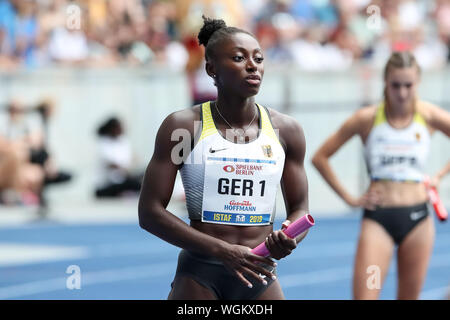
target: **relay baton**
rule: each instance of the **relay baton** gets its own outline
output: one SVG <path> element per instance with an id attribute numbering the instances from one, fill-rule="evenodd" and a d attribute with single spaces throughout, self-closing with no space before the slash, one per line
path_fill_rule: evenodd
<path id="1" fill-rule="evenodd" d="M 314 220 L 312 216 L 308 214 L 306 214 L 292 223 L 286 228 L 282 230 L 289 238 L 294 238 L 305 231 L 311 227 L 315 224 Z M 270 255 L 270 253 L 266 246 L 264 241 L 255 248 L 251 250 L 251 252 L 260 256 L 266 257 Z"/>
<path id="2" fill-rule="evenodd" d="M 440 198 L 436 188 L 430 185 L 430 181 L 428 177 L 427 176 L 424 180 L 425 185 L 429 196 L 430 201 L 433 207 L 438 218 L 441 222 L 446 221 L 448 217 L 448 213 L 443 204 Z"/>

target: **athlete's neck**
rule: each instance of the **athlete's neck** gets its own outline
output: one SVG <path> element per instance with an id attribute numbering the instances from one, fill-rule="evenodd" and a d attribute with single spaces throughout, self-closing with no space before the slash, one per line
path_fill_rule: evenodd
<path id="1" fill-rule="evenodd" d="M 386 119 L 391 126 L 395 128 L 400 129 L 407 127 L 411 122 L 414 116 L 415 111 L 414 102 L 406 105 L 394 105 L 396 106 L 388 105 L 385 112 Z"/>
<path id="2" fill-rule="evenodd" d="M 219 95 L 215 103 L 220 112 L 233 127 L 241 127 L 249 124 L 255 116 L 256 111 L 254 97 L 244 99 L 236 97 L 226 97 L 219 94 Z"/>
<path id="3" fill-rule="evenodd" d="M 397 120 L 408 119 L 414 115 L 415 111 L 414 102 L 411 103 L 402 105 L 402 104 L 395 105 L 390 103 L 387 107 L 385 111 L 386 117 L 393 120 Z"/>

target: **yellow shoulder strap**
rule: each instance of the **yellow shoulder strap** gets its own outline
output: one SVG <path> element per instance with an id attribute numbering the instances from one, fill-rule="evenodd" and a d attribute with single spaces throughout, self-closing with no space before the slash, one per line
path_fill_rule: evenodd
<path id="1" fill-rule="evenodd" d="M 260 112 L 261 118 L 261 124 L 262 132 L 267 136 L 273 139 L 279 143 L 281 144 L 277 135 L 273 127 L 269 116 L 265 108 L 257 103 Z"/>
<path id="2" fill-rule="evenodd" d="M 200 137 L 199 141 L 211 135 L 216 134 L 217 130 L 214 123 L 211 112 L 211 106 L 210 101 L 209 101 L 202 104 L 202 133 Z"/>
<path id="3" fill-rule="evenodd" d="M 385 110 L 385 106 L 384 102 L 382 102 L 377 110 L 374 126 L 376 126 L 382 123 L 387 121 L 386 119 Z M 422 115 L 418 112 L 416 111 L 414 115 L 413 121 L 421 125 L 426 126 L 426 122 Z"/>
<path id="4" fill-rule="evenodd" d="M 424 127 L 428 126 L 426 124 L 426 122 L 424 118 L 420 113 L 416 111 L 414 115 L 414 117 L 413 121 L 419 124 L 424 126 Z"/>
<path id="5" fill-rule="evenodd" d="M 374 127 L 384 122 L 386 122 L 385 107 L 384 102 L 382 102 L 378 108 L 376 114 L 374 125 Z"/>
<path id="6" fill-rule="evenodd" d="M 199 141 L 218 132 L 213 120 L 211 112 L 211 105 L 209 101 L 202 104 L 202 132 Z M 273 127 L 270 119 L 265 108 L 257 103 L 261 117 L 261 124 L 262 132 L 266 135 L 278 142 L 279 142 L 278 136 L 275 131 Z"/>

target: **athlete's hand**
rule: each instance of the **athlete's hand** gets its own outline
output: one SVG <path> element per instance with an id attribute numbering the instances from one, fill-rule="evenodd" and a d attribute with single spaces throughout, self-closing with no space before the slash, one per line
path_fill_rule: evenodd
<path id="1" fill-rule="evenodd" d="M 244 276 L 249 276 L 254 278 L 264 284 L 268 283 L 261 275 L 268 277 L 274 280 L 276 279 L 274 274 L 259 264 L 260 263 L 275 267 L 276 263 L 269 258 L 259 256 L 251 252 L 251 248 L 239 245 L 229 245 L 221 254 L 219 258 L 224 264 L 226 268 L 238 277 L 247 287 L 251 288 L 253 284 Z"/>
<path id="2" fill-rule="evenodd" d="M 289 219 L 283 222 L 281 230 L 274 231 L 265 239 L 265 244 L 269 251 L 271 257 L 277 260 L 283 258 L 292 253 L 292 252 L 297 246 L 297 241 L 287 236 L 282 230 L 286 228 L 290 223 Z"/>
<path id="3" fill-rule="evenodd" d="M 369 210 L 375 210 L 377 206 L 381 206 L 383 197 L 381 195 L 377 190 L 369 190 L 369 191 L 362 195 L 361 197 L 357 198 L 353 198 L 347 199 L 346 203 L 353 207 L 361 207 L 365 208 Z"/>
<path id="4" fill-rule="evenodd" d="M 439 189 L 440 181 L 440 176 L 438 175 L 434 175 L 436 176 L 431 177 L 429 183 L 430 187 L 432 187 L 436 188 L 437 191 Z"/>

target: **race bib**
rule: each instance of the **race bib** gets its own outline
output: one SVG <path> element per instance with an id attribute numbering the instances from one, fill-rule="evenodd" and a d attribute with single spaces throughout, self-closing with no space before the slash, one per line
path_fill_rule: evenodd
<path id="1" fill-rule="evenodd" d="M 374 147 L 371 166 L 376 174 L 381 175 L 382 177 L 394 180 L 402 180 L 406 178 L 409 180 L 416 180 L 420 181 L 422 176 L 419 164 L 419 160 L 417 157 L 417 148 L 413 143 L 407 144 L 408 143 L 398 144 L 392 143 Z"/>
<path id="2" fill-rule="evenodd" d="M 267 225 L 271 223 L 275 204 L 277 188 L 281 175 L 276 164 L 276 160 L 217 157 L 213 157 L 209 156 L 206 160 L 205 165 L 205 173 L 202 214 L 202 222 L 235 225 Z"/>

